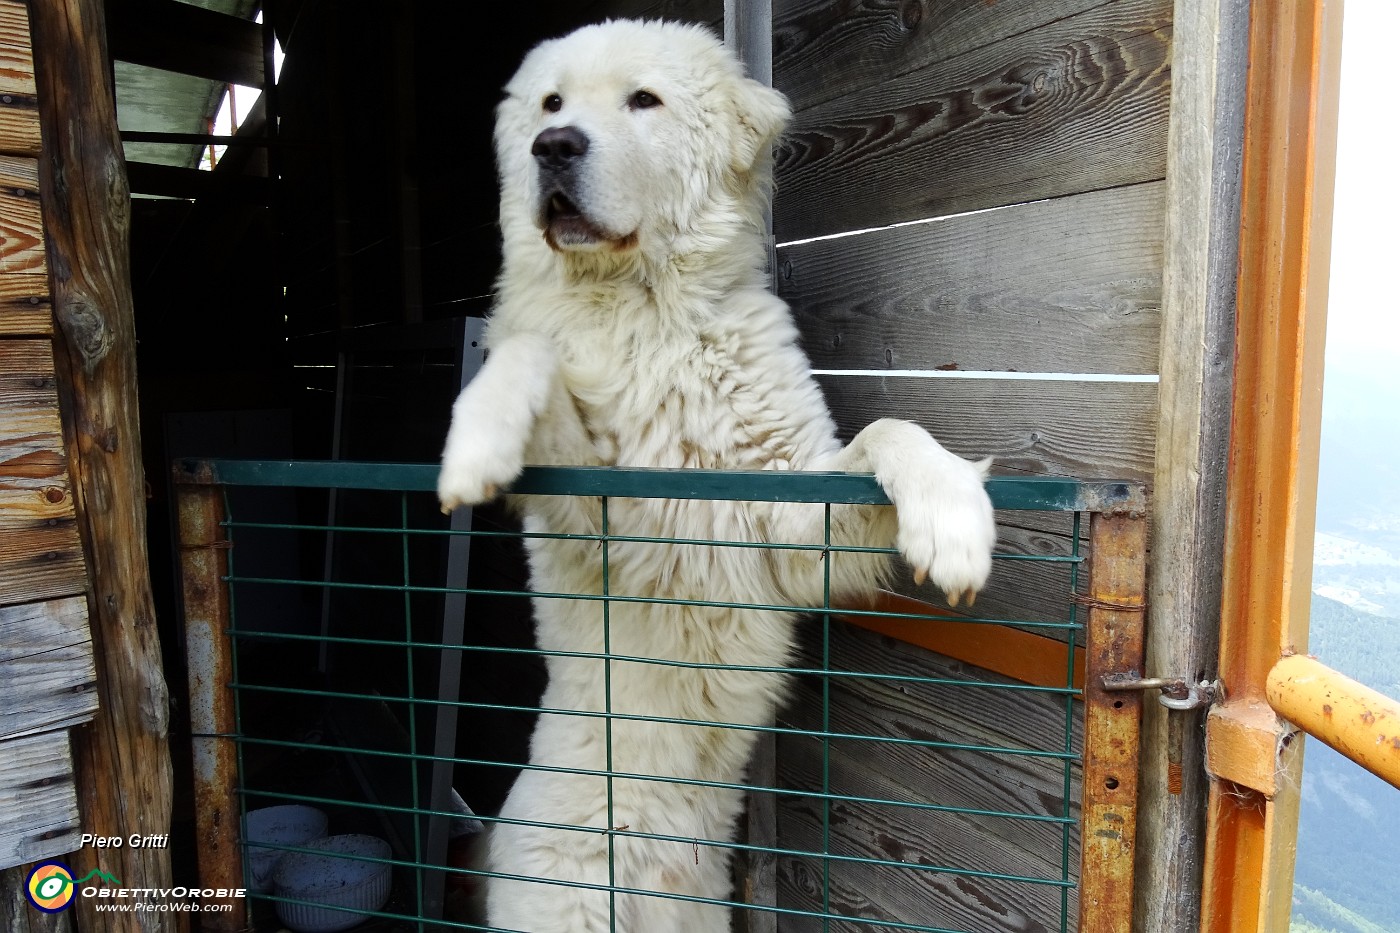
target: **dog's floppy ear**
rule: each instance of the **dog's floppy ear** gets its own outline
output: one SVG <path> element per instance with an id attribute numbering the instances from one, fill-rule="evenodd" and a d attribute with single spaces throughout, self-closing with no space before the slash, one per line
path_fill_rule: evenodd
<path id="1" fill-rule="evenodd" d="M 734 101 L 738 128 L 734 148 L 734 167 L 741 172 L 749 172 L 769 156 L 772 148 L 790 120 L 791 112 L 787 99 L 782 93 L 747 77 L 739 79 L 735 88 Z"/>

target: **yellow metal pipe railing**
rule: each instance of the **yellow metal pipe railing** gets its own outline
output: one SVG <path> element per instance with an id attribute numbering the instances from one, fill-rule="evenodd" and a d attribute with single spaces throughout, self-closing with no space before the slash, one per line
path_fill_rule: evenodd
<path id="1" fill-rule="evenodd" d="M 1266 688 L 1269 705 L 1282 717 L 1396 787 L 1400 789 L 1400 702 L 1353 680 L 1308 656 L 1294 655 L 1285 657 L 1275 664 L 1268 675 Z"/>

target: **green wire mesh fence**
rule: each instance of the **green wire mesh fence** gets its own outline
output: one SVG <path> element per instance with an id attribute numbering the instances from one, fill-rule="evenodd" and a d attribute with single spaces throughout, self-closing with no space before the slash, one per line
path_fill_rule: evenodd
<path id="1" fill-rule="evenodd" d="M 604 569 L 603 593 L 531 593 L 516 549 L 525 532 L 464 511 L 443 520 L 434 500 L 435 465 L 187 460 L 177 465 L 187 627 L 189 646 L 203 884 L 250 888 L 249 926 L 277 930 L 276 912 L 318 909 L 371 930 L 494 929 L 481 921 L 479 887 L 490 875 L 479 841 L 514 776 L 529 765 L 526 743 L 542 683 L 541 652 L 530 639 L 529 599 L 584 599 L 613 604 L 678 602 L 644 594 L 609 592 L 606 567 L 617 547 L 638 545 L 872 551 L 820 543 L 669 539 L 628 535 L 608 527 L 608 505 L 618 498 L 715 499 L 826 503 L 888 503 L 872 476 L 543 467 L 527 468 L 514 493 L 601 498 L 603 529 L 587 537 Z M 718 582 L 713 598 L 685 605 L 807 613 L 802 650 L 790 668 L 744 668 L 792 674 L 792 701 L 775 724 L 763 726 L 672 718 L 661 722 L 759 733 L 739 840 L 682 838 L 620 826 L 546 826 L 581 833 L 672 842 L 692 847 L 697 861 L 716 848 L 735 852 L 734 915 L 739 932 L 905 930 L 927 933 L 1097 929 L 1086 912 L 1127 910 L 1119 881 L 1131 868 L 1132 762 L 1084 755 L 1085 706 L 1094 730 L 1115 727 L 1135 745 L 1138 699 L 1121 693 L 1099 704 L 1094 679 L 1115 666 L 1135 666 L 1131 632 L 1140 640 L 1141 604 L 1087 585 L 1092 555 L 1142 563 L 1141 548 L 1122 544 L 1121 523 L 1140 532 L 1143 493 L 1133 485 L 1045 478 L 996 478 L 988 486 L 1007 527 L 983 614 L 942 618 L 912 600 L 888 599 L 862 607 L 766 605 L 728 602 Z M 242 824 L 246 813 L 289 804 L 318 808 L 334 834 L 361 833 L 387 840 L 389 851 L 342 855 L 344 863 L 377 867 L 385 896 L 333 904 L 274 880 L 265 863 L 289 853 L 316 854 L 319 845 L 306 839 L 240 839 L 216 827 Z M 1033 684 L 964 663 L 888 636 L 888 626 L 949 626 L 1001 636 L 1022 633 L 1060 660 L 1057 671 Z M 1120 838 L 1080 849 L 1082 819 L 1106 819 Z M 569 653 L 610 664 L 702 665 L 609 653 Z M 613 771 L 572 771 L 614 780 L 721 784 Z M 707 901 L 669 892 L 635 890 L 612 876 L 601 892 Z M 612 712 L 611 696 L 602 712 L 547 711 L 616 722 L 653 717 Z"/>

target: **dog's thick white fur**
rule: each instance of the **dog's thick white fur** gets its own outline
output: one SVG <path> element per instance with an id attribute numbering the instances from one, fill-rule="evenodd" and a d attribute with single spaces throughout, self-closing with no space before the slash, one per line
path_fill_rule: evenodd
<path id="1" fill-rule="evenodd" d="M 504 261 L 488 333 L 490 358 L 454 406 L 438 487 L 443 507 L 483 502 L 508 486 L 526 463 L 873 472 L 896 507 L 834 507 L 834 542 L 897 546 L 919 579 L 926 575 L 956 599 L 985 584 L 995 532 L 981 465 L 951 455 L 918 426 L 888 419 L 873 423 L 842 448 L 785 304 L 766 291 L 761 223 L 771 181 L 770 150 L 790 115 L 783 96 L 745 77 L 735 58 L 705 29 L 668 23 L 619 21 L 585 28 L 532 50 L 507 88 L 496 119 Z M 783 675 L 719 667 L 777 667 L 789 662 L 796 622 L 793 613 L 615 601 L 609 605 L 608 650 L 615 655 L 717 666 L 685 666 L 574 657 L 549 657 L 544 709 L 593 713 L 612 710 L 610 762 L 604 717 L 542 713 L 532 739 L 530 764 L 513 787 L 491 839 L 488 917 L 493 927 L 542 933 L 590 933 L 609 929 L 610 908 L 623 933 L 718 933 L 729 929 L 728 910 L 689 898 L 727 899 L 731 884 L 727 848 L 617 835 L 610 875 L 608 830 L 730 843 L 743 801 L 733 788 L 616 778 L 610 796 L 605 778 L 550 769 L 604 770 L 732 785 L 742 781 L 755 732 L 630 718 L 635 716 L 758 726 L 770 724 L 785 689 Z M 609 595 L 770 605 L 818 604 L 827 571 L 818 552 L 615 542 L 608 547 Z M 624 499 L 609 501 L 609 534 L 819 544 L 823 538 L 821 505 Z M 602 594 L 602 553 L 598 542 L 530 539 L 531 588 L 540 593 Z M 601 601 L 536 597 L 537 643 L 548 651 L 594 654 L 605 651 Z M 597 535 L 603 529 L 599 500 L 526 497 L 519 503 L 526 531 Z M 880 579 L 883 560 L 837 553 L 828 572 L 836 594 L 868 593 Z M 608 895 L 609 886 L 681 896 Z"/>

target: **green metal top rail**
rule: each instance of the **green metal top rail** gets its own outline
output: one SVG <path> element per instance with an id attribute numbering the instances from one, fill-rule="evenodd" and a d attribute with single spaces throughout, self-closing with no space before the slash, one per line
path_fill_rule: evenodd
<path id="1" fill-rule="evenodd" d="M 517 494 L 873 504 L 890 503 L 871 474 L 777 471 L 676 470 L 642 468 L 533 466 L 528 467 L 508 491 Z M 176 483 L 431 492 L 436 490 L 438 464 L 382 463 L 339 461 L 276 461 L 205 459 L 179 459 L 174 467 Z M 989 478 L 986 486 L 996 508 L 1006 510 L 1118 512 L 1145 510 L 1145 492 L 1140 484 L 1122 481 L 1087 481 L 1057 477 L 998 477 Z"/>

